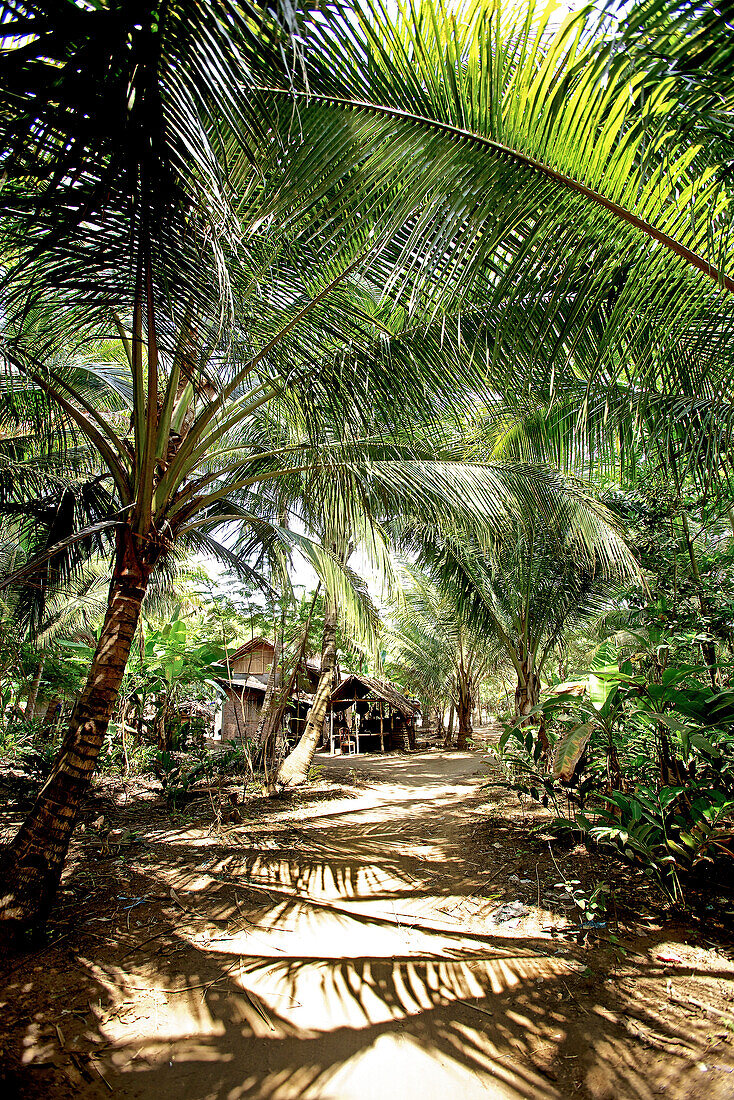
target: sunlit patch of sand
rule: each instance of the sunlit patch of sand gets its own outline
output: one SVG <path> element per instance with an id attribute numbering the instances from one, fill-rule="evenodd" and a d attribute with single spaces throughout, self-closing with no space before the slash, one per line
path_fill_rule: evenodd
<path id="1" fill-rule="evenodd" d="M 455 1097 L 464 1100 L 517 1100 L 528 1096 L 528 1084 L 532 1084 L 533 1096 L 540 1100 L 556 1100 L 560 1095 L 537 1075 L 518 1077 L 511 1065 L 494 1059 L 490 1047 L 486 1052 L 486 1072 L 480 1075 L 430 1049 L 425 1049 L 410 1035 L 395 1033 L 380 1036 L 372 1045 L 344 1063 L 328 1080 L 311 1089 L 305 1081 L 302 1092 L 290 1091 L 295 1083 L 292 1079 L 281 1091 L 260 1092 L 275 1099 L 300 1096 L 307 1100 L 372 1100 L 379 1097 L 399 1097 L 403 1100 L 450 1100 Z M 477 1031 L 472 1036 L 478 1046 L 483 1040 Z"/>

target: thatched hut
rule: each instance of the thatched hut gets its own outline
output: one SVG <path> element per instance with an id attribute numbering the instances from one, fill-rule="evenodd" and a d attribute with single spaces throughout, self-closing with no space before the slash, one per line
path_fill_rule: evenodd
<path id="1" fill-rule="evenodd" d="M 361 674 L 352 674 L 345 677 L 333 691 L 325 725 L 325 743 L 331 751 L 353 751 L 357 752 L 397 750 L 406 752 L 415 747 L 415 726 L 420 707 L 416 701 L 405 696 L 396 685 Z"/>

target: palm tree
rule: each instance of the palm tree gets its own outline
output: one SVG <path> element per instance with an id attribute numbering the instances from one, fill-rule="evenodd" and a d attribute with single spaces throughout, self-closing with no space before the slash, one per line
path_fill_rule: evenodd
<path id="1" fill-rule="evenodd" d="M 337 611 L 333 604 L 326 603 L 325 608 L 319 679 L 307 717 L 304 731 L 295 747 L 281 763 L 274 781 L 273 787 L 293 787 L 302 784 L 307 779 L 313 758 L 323 733 L 324 722 L 333 687 L 333 683 L 336 672 L 336 647 Z"/>
<path id="2" fill-rule="evenodd" d="M 477 689 L 496 656 L 493 640 L 477 632 L 452 600 L 415 567 L 406 567 L 406 575 L 411 583 L 402 603 L 395 608 L 392 641 L 401 681 L 407 689 L 417 696 L 440 701 L 440 710 L 448 700 L 458 719 L 457 749 L 465 750 L 472 735 L 472 719 Z"/>
<path id="3" fill-rule="evenodd" d="M 298 344 L 288 342 L 292 319 L 270 318 L 279 328 L 275 355 L 252 382 L 253 367 L 234 329 L 198 358 L 194 369 L 188 316 L 174 343 L 171 359 L 148 336 L 147 365 L 141 352 L 138 313 L 130 337 L 121 321 L 121 341 L 129 350 L 129 371 L 133 395 L 129 413 L 106 411 L 65 380 L 55 352 L 53 368 L 41 362 L 34 340 L 47 335 L 28 328 L 6 353 L 11 369 L 26 372 L 61 405 L 72 423 L 98 451 L 101 473 L 114 495 L 116 510 L 100 526 L 114 536 L 112 575 L 105 617 L 85 688 L 79 699 L 53 773 L 10 849 L 11 864 L 5 874 L 5 909 L 11 920 L 46 910 L 59 876 L 78 804 L 88 784 L 113 709 L 139 619 L 141 605 L 155 570 L 161 567 L 179 540 L 199 537 L 204 547 L 224 549 L 213 534 L 231 524 L 245 525 L 256 543 L 271 537 L 306 551 L 325 577 L 332 601 L 345 604 L 349 585 L 335 553 L 260 517 L 258 503 L 267 498 L 270 486 L 310 468 L 324 478 L 340 467 L 352 469 L 361 462 L 364 477 L 382 485 L 383 498 L 396 504 L 403 492 L 435 501 L 438 512 L 451 504 L 474 509 L 488 521 L 506 519 L 523 478 L 501 467 L 484 469 L 406 461 L 404 443 L 390 462 L 388 445 L 360 440 L 325 446 L 315 423 L 316 402 L 304 403 L 302 392 L 327 383 L 335 329 L 327 315 L 321 315 L 331 348 L 318 365 L 322 373 L 294 379 L 300 358 L 313 363 L 316 328 L 312 314 Z M 369 361 L 364 321 L 352 328 L 351 362 L 358 363 L 356 411 Z M 411 404 L 410 387 L 422 363 L 415 357 L 413 378 L 408 372 L 388 381 L 396 397 L 402 392 L 404 412 Z M 281 445 L 277 426 L 290 416 L 303 425 L 298 444 Z M 342 376 L 339 380 L 343 435 L 347 436 L 350 392 Z M 147 395 L 161 386 L 162 396 L 158 413 Z M 386 380 L 379 370 L 371 386 L 378 395 Z M 340 411 L 329 401 L 330 429 Z M 75 535 L 77 542 L 90 536 L 85 527 Z M 286 381 L 280 358 L 286 359 L 290 378 Z M 151 357 L 156 357 L 155 373 L 149 373 Z M 424 394 L 431 373 L 424 370 Z M 343 300 L 338 306 L 343 331 Z M 297 284 L 288 271 L 291 292 Z M 384 346 L 382 326 L 376 339 Z M 271 268 L 271 285 L 278 287 Z"/>
<path id="4" fill-rule="evenodd" d="M 297 744 L 280 765 L 272 788 L 295 787 L 306 781 L 317 748 L 323 734 L 323 728 L 337 673 L 337 629 L 340 613 L 344 614 L 333 594 L 328 595 L 325 601 L 319 678 L 307 716 L 304 730 Z M 322 492 L 309 503 L 322 502 L 322 515 L 311 521 L 321 535 L 321 544 L 328 552 L 335 565 L 347 573 L 348 562 L 357 545 L 353 508 L 348 508 L 350 500 L 340 501 L 341 493 L 335 493 L 332 487 L 322 486 Z M 369 530 L 370 539 L 365 540 L 375 547 L 376 533 L 370 518 L 364 516 L 358 528 L 362 532 Z M 363 587 L 355 575 L 353 587 L 356 594 Z M 361 640 L 374 643 L 376 639 L 371 631 Z M 370 607 L 368 593 L 362 592 L 365 610 Z M 350 478 L 352 491 L 357 487 Z M 387 560 L 383 554 L 382 563 Z"/>
<path id="5" fill-rule="evenodd" d="M 408 427 L 398 444 L 357 435 L 364 419 L 363 392 L 369 391 L 373 409 L 396 404 L 396 420 L 416 421 L 426 416 L 425 406 L 448 401 L 447 389 L 461 392 L 462 364 L 445 353 L 442 373 L 435 377 L 436 340 L 386 331 L 384 323 L 355 306 L 345 292 L 331 298 L 316 288 L 332 288 L 328 269 L 294 271 L 288 258 L 280 265 L 278 241 L 271 241 L 267 310 L 252 271 L 231 282 L 238 304 L 238 322 L 225 328 L 204 325 L 203 309 L 195 313 L 190 297 L 178 314 L 156 317 L 154 290 L 139 264 L 129 330 L 123 312 L 109 308 L 126 361 L 113 372 L 98 362 L 95 380 L 106 389 L 104 401 L 78 382 L 77 353 L 89 361 L 89 348 L 109 349 L 110 331 L 92 316 L 69 342 L 69 316 L 79 316 L 59 299 L 29 313 L 9 331 L 4 352 L 9 373 L 29 377 L 63 412 L 69 430 L 86 437 L 107 494 L 104 517 L 44 551 L 50 561 L 93 535 L 107 534 L 114 540 L 111 584 L 99 642 L 52 775 L 8 852 L 3 909 L 7 918 L 21 923 L 44 917 L 58 881 L 79 803 L 88 785 L 112 713 L 150 580 L 183 538 L 227 557 L 226 546 L 213 536 L 231 524 L 245 525 L 255 543 L 274 538 L 305 551 L 324 575 L 333 605 L 347 603 L 350 585 L 336 553 L 261 517 L 263 501 L 274 497 L 271 486 L 309 470 L 323 479 L 359 469 L 373 488 L 378 484 L 386 506 L 394 508 L 405 494 L 433 508 L 435 520 L 452 505 L 488 523 L 505 521 L 530 471 L 418 461 L 410 458 Z M 280 424 L 289 420 L 298 425 L 295 441 L 283 441 Z M 253 233 L 251 255 L 260 261 L 266 242 Z M 383 368 L 390 361 L 401 366 L 400 374 L 387 374 Z M 37 556 L 24 570 L 43 564 Z M 142 325 L 144 301 L 149 321 Z"/>
<path id="6" fill-rule="evenodd" d="M 363 582 L 347 568 L 355 549 L 363 549 L 376 574 L 389 584 L 392 573 L 390 558 L 378 518 L 386 503 L 378 475 L 377 484 L 366 469 L 357 470 L 352 463 L 352 469 L 332 468 L 325 473 L 310 469 L 289 480 L 281 480 L 277 488 L 278 507 L 296 515 L 311 533 L 318 537 L 318 544 L 336 569 L 351 579 L 353 592 L 361 596 L 359 606 L 368 616 L 361 622 L 355 620 L 353 600 L 346 607 L 338 602 L 332 589 L 325 598 L 319 679 L 303 733 L 292 751 L 281 763 L 270 789 L 298 786 L 307 779 L 312 761 L 322 735 L 324 722 L 335 681 L 337 660 L 337 629 L 339 618 L 346 618 L 352 628 L 353 640 L 361 642 L 376 654 L 376 630 L 377 616 Z M 374 410 L 371 428 L 375 440 L 390 430 L 390 424 L 378 422 L 379 410 Z M 384 444 L 374 449 L 374 456 L 388 453 Z M 419 441 L 415 439 L 410 451 L 417 456 Z M 401 450 L 396 441 L 393 454 L 399 455 Z M 362 630 L 354 638 L 354 626 Z"/>
<path id="7" fill-rule="evenodd" d="M 11 374 L 32 379 L 93 448 L 118 510 L 104 522 L 116 542 L 109 601 L 99 645 L 53 774 L 10 850 L 1 911 L 22 924 L 43 917 L 54 894 L 80 798 L 86 789 L 119 686 L 149 580 L 178 538 L 243 519 L 262 533 L 254 514 L 230 497 L 306 465 L 328 464 L 319 444 L 318 407 L 353 430 L 367 396 L 404 423 L 485 386 L 485 364 L 445 356 L 436 374 L 436 341 L 422 354 L 420 337 L 400 344 L 364 306 L 372 286 L 399 303 L 417 328 L 453 301 L 472 299 L 487 317 L 513 293 L 538 334 L 546 333 L 559 294 L 576 304 L 554 342 L 567 360 L 569 344 L 623 279 L 604 332 L 606 349 L 625 318 L 643 316 L 673 284 L 686 311 L 670 309 L 666 325 L 719 298 L 731 283 L 706 254 L 706 231 L 678 216 L 681 193 L 715 218 L 723 215 L 717 191 L 684 153 L 655 136 L 642 160 L 636 156 L 647 121 L 664 122 L 663 98 L 627 109 L 628 64 L 616 61 L 603 88 L 589 47 L 574 44 L 575 24 L 551 38 L 527 20 L 522 33 L 500 33 L 498 9 L 476 8 L 463 23 L 425 5 L 389 23 L 379 12 L 300 13 L 292 38 L 268 9 L 222 1 L 77 7 L 61 27 L 55 4 L 9 2 L 1 77 L 5 158 L 3 244 L 14 261 L 6 279 L 5 361 Z M 68 363 L 115 334 L 124 353 L 125 386 L 109 385 L 104 404 L 69 377 Z M 406 485 L 440 509 L 461 497 L 448 474 L 404 461 L 384 464 L 378 475 L 395 500 Z M 496 468 L 469 474 L 470 495 L 486 520 L 508 511 L 507 472 Z M 284 456 L 263 437 L 261 409 L 305 418 L 309 444 Z M 671 185 L 649 166 L 664 151 Z M 610 194 L 597 190 L 613 162 Z M 394 351 L 400 376 L 382 370 Z M 454 343 L 466 354 L 460 327 Z"/>
<path id="8" fill-rule="evenodd" d="M 656 345 L 696 310 L 731 314 L 732 278 L 727 274 L 730 216 L 726 195 L 726 158 L 720 141 L 702 148 L 678 125 L 689 83 L 684 64 L 661 63 L 639 32 L 634 50 L 616 25 L 588 8 L 561 21 L 555 12 L 478 3 L 450 10 L 430 0 L 401 7 L 395 16 L 367 1 L 355 4 L 346 28 L 339 17 L 320 19 L 304 61 L 302 84 L 267 90 L 272 98 L 297 98 L 304 149 L 287 181 L 296 193 L 303 161 L 334 179 L 341 159 L 343 189 L 372 185 L 371 198 L 394 183 L 393 201 L 380 224 L 386 235 L 397 222 L 411 226 L 377 262 L 388 272 L 400 249 L 414 278 L 426 269 L 434 274 L 433 298 L 440 303 L 455 292 L 475 302 L 480 291 L 494 308 L 518 298 L 539 313 L 530 338 L 539 343 L 550 329 L 562 355 L 604 302 L 609 306 L 602 354 L 608 352 L 610 334 L 626 332 L 649 349 L 653 319 Z M 685 31 L 709 5 L 693 3 L 677 25 L 679 57 Z M 662 27 L 667 12 L 687 5 L 643 5 Z M 560 333 L 555 319 L 559 301 L 571 304 Z M 725 45 L 725 22 L 716 24 L 717 44 Z"/>
<path id="9" fill-rule="evenodd" d="M 653 470 L 667 483 L 676 515 L 673 525 L 685 556 L 700 612 L 701 649 L 713 687 L 720 686 L 714 640 L 706 637 L 712 610 L 705 595 L 695 544 L 684 506 L 686 486 L 726 516 L 733 502 L 731 451 L 734 408 L 729 398 L 724 366 L 684 337 L 670 346 L 655 372 L 636 371 L 633 356 L 625 362 L 624 370 L 591 380 L 571 371 L 563 377 L 563 395 L 551 395 L 539 376 L 530 399 L 516 401 L 510 392 L 477 413 L 472 429 L 470 451 L 474 458 L 549 463 L 576 476 L 604 476 L 631 490 Z"/>
<path id="10" fill-rule="evenodd" d="M 170 4 L 161 23 L 157 5 L 75 10 L 75 18 L 60 28 L 52 5 L 13 5 L 3 28 L 12 47 L 4 56 L 4 86 L 13 94 L 5 120 L 9 160 L 3 231 L 18 260 L 6 278 L 7 306 L 3 353 L 10 379 L 27 378 L 61 410 L 68 429 L 88 441 L 115 512 L 51 548 L 55 553 L 104 530 L 114 538 L 112 577 L 99 643 L 53 772 L 7 854 L 0 908 L 5 919 L 21 925 L 43 921 L 58 882 L 80 800 L 87 788 L 115 702 L 151 576 L 181 538 L 196 535 L 211 549 L 213 528 L 244 520 L 259 537 L 262 529 L 240 498 L 290 470 L 321 463 L 318 424 L 308 417 L 319 394 L 334 417 L 366 387 L 373 402 L 391 401 L 396 387 L 370 356 L 370 344 L 384 344 L 383 333 L 347 291 L 353 263 L 334 268 L 304 242 L 296 259 L 285 229 L 276 234 L 263 219 L 263 176 L 273 151 L 268 148 L 259 177 L 251 171 L 264 135 L 242 94 L 243 56 L 254 65 L 282 58 L 282 34 L 263 12 L 224 2 L 210 5 Z M 268 425 L 305 410 L 308 443 L 293 451 L 270 447 Z M 103 365 L 112 339 L 124 356 L 121 372 L 95 371 L 105 399 L 78 380 L 77 365 L 95 350 Z M 398 387 L 408 406 L 424 391 L 426 372 L 406 365 Z M 340 359 L 333 369 L 312 370 L 312 353 L 329 347 Z M 347 364 L 356 369 L 353 381 L 343 376 Z M 89 125 L 88 103 L 97 107 Z"/>
<path id="11" fill-rule="evenodd" d="M 403 540 L 417 551 L 419 560 L 454 613 L 469 625 L 475 638 L 484 636 L 488 650 L 501 653 L 516 672 L 515 719 L 527 725 L 540 701 L 542 671 L 551 655 L 569 633 L 605 610 L 619 578 L 635 568 L 633 562 L 620 553 L 615 561 L 587 554 L 578 542 L 580 518 L 568 504 L 549 517 L 531 513 L 517 516 L 506 535 L 482 548 L 463 533 L 438 533 L 427 528 L 408 530 Z M 612 517 L 610 539 L 616 539 Z"/>

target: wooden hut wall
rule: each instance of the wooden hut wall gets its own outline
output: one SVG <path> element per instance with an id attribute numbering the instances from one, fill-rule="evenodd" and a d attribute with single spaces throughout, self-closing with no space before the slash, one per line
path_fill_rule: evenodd
<path id="1" fill-rule="evenodd" d="M 242 693 L 227 688 L 227 695 L 222 708 L 221 736 L 223 740 L 231 740 L 243 737 L 253 737 L 257 730 L 263 698 L 263 694 L 246 691 Z"/>

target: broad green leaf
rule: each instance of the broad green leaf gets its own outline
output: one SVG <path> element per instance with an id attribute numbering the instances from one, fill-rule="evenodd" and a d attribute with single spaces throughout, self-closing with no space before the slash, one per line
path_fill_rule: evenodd
<path id="1" fill-rule="evenodd" d="M 679 786 L 677 787 L 663 788 L 659 793 L 659 800 L 662 807 L 665 808 L 671 804 L 684 790 L 685 788 Z"/>
<path id="2" fill-rule="evenodd" d="M 717 758 L 722 755 L 721 750 L 716 746 L 706 737 L 699 733 L 690 733 L 690 744 L 706 752 L 709 756 Z"/>
<path id="3" fill-rule="evenodd" d="M 618 690 L 618 683 L 613 679 L 606 676 L 601 677 L 593 673 L 589 675 L 588 682 L 589 697 L 594 708 L 600 712 L 604 710 L 613 693 Z M 604 669 L 599 672 L 610 672 L 611 670 Z M 613 672 L 617 672 L 616 665 Z"/>
<path id="4" fill-rule="evenodd" d="M 594 722 L 587 722 L 578 726 L 563 737 L 556 744 L 553 756 L 553 776 L 563 782 L 568 783 L 572 778 L 576 767 L 595 727 Z"/>

